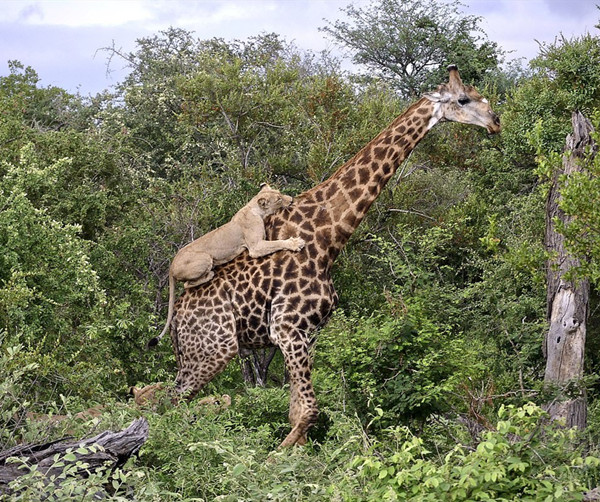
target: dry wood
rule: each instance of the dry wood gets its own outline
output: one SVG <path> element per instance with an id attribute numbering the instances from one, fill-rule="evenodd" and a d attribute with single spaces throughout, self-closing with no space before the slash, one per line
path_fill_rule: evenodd
<path id="1" fill-rule="evenodd" d="M 577 384 L 583 375 L 584 352 L 586 336 L 586 323 L 588 314 L 589 284 L 586 280 L 573 281 L 565 279 L 567 273 L 579 265 L 579 260 L 571 255 L 566 248 L 564 236 L 556 231 L 556 220 L 568 225 L 572 217 L 566 215 L 559 206 L 560 196 L 559 180 L 564 174 L 568 184 L 568 177 L 573 173 L 582 170 L 581 160 L 585 155 L 587 146 L 593 144 L 589 134 L 593 129 L 590 122 L 579 111 L 572 114 L 573 133 L 567 136 L 565 151 L 561 168 L 555 172 L 551 190 L 548 197 L 546 211 L 546 232 L 545 243 L 550 256 L 547 266 L 547 307 L 549 326 L 544 345 L 546 357 L 545 383 L 547 387 L 555 387 L 559 390 L 556 398 L 546 406 L 552 418 L 565 420 L 568 427 L 584 428 L 586 423 L 586 401 L 585 390 Z"/>
<path id="2" fill-rule="evenodd" d="M 26 464 L 30 466 L 37 465 L 37 470 L 49 478 L 53 475 L 58 476 L 65 467 L 56 467 L 54 456 L 58 454 L 63 456 L 69 448 L 77 459 L 71 462 L 64 461 L 65 464 L 75 463 L 80 461 L 88 464 L 87 469 L 79 469 L 76 475 L 85 477 L 88 471 L 93 471 L 98 468 L 104 466 L 114 469 L 122 466 L 133 455 L 138 452 L 147 439 L 149 430 L 148 422 L 143 418 L 138 418 L 127 428 L 117 432 L 105 431 L 94 437 L 82 440 L 75 440 L 68 438 L 41 444 L 32 444 L 20 445 L 0 453 L 0 494 L 10 492 L 8 484 L 15 479 L 27 473 L 28 470 L 21 468 L 22 464 L 18 463 L 6 463 L 10 457 L 26 458 Z M 84 454 L 77 452 L 77 449 L 90 447 L 93 445 L 99 445 L 95 452 L 90 450 Z"/>

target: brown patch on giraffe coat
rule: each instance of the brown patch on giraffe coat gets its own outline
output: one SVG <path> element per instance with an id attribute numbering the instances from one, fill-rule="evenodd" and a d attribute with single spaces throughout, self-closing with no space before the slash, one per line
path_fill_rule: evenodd
<path id="1" fill-rule="evenodd" d="M 363 214 L 370 206 L 370 200 L 363 199 L 358 202 L 356 206 L 356 210 L 358 214 Z M 357 220 L 355 216 L 353 221 Z"/>
<path id="2" fill-rule="evenodd" d="M 332 237 L 330 228 L 325 228 L 317 232 L 316 235 L 317 242 L 320 248 L 325 249 L 329 249 L 332 244 Z"/>
<path id="3" fill-rule="evenodd" d="M 325 199 L 325 191 L 322 189 L 314 192 L 314 197 L 315 201 L 319 202 L 323 202 Z M 307 212 L 307 216 L 308 218 L 308 214 Z"/>
<path id="4" fill-rule="evenodd" d="M 346 235 L 350 233 L 347 229 L 347 227 L 356 227 L 358 218 L 354 212 L 348 212 L 343 215 L 341 222 L 345 225 L 336 225 L 335 230 L 337 234 L 342 236 Z"/>
<path id="5" fill-rule="evenodd" d="M 282 293 L 282 294 L 287 296 L 293 294 L 298 293 L 298 284 L 294 282 L 285 282 L 287 283 L 283 286 Z"/>
<path id="6" fill-rule="evenodd" d="M 359 163 L 364 165 L 369 164 L 372 160 L 371 151 L 369 150 L 365 150 L 358 160 Z"/>
<path id="7" fill-rule="evenodd" d="M 385 158 L 386 157 L 388 148 L 384 147 L 379 147 L 379 146 L 374 148 L 374 155 L 376 159 L 381 160 Z"/>
<path id="8" fill-rule="evenodd" d="M 260 273 L 265 276 L 268 275 L 269 275 L 271 269 L 271 263 L 267 260 L 260 265 Z"/>
<path id="9" fill-rule="evenodd" d="M 290 221 L 296 224 L 300 224 L 305 218 L 305 215 L 304 215 L 298 211 L 293 211 L 290 216 Z"/>
<path id="10" fill-rule="evenodd" d="M 314 220 L 314 224 L 315 228 L 325 226 L 329 226 L 333 223 L 329 212 L 324 209 L 326 208 L 320 208 L 317 212 Z"/>
<path id="11" fill-rule="evenodd" d="M 283 276 L 285 280 L 292 280 L 297 278 L 298 276 L 298 268 L 297 264 L 294 260 L 290 260 L 285 269 Z"/>
<path id="12" fill-rule="evenodd" d="M 309 206 L 305 206 L 303 209 L 303 219 L 312 219 L 316 210 L 317 205 L 311 205 Z"/>
<path id="13" fill-rule="evenodd" d="M 316 256 L 318 252 L 318 250 L 316 244 L 313 242 L 311 242 L 305 246 L 307 253 L 310 256 Z"/>
<path id="14" fill-rule="evenodd" d="M 326 194 L 325 194 L 327 199 L 332 199 L 340 190 L 340 189 L 337 183 L 332 183 L 327 190 Z"/>
<path id="15" fill-rule="evenodd" d="M 259 316 L 252 314 L 248 319 L 248 324 L 250 328 L 256 330 L 261 324 L 261 320 Z"/>
<path id="16" fill-rule="evenodd" d="M 295 295 L 293 296 L 289 296 L 287 301 L 290 308 L 294 311 L 297 309 L 300 304 L 301 300 L 301 296 L 299 295 Z M 297 282 L 293 284 L 297 286 Z"/>
<path id="17" fill-rule="evenodd" d="M 354 201 L 358 200 L 362 195 L 363 193 L 363 189 L 358 187 L 349 192 L 349 194 L 350 198 Z"/>
<path id="18" fill-rule="evenodd" d="M 316 263 L 315 261 L 311 259 L 311 260 L 304 264 L 301 268 L 301 275 L 307 277 L 315 277 L 317 274 L 317 270 Z"/>
<path id="19" fill-rule="evenodd" d="M 367 183 L 370 177 L 370 171 L 369 169 L 365 167 L 366 168 L 359 169 L 359 181 L 361 185 L 363 185 Z"/>

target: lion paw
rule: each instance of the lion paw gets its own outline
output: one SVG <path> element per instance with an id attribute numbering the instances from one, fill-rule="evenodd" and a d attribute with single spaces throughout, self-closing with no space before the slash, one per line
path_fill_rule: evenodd
<path id="1" fill-rule="evenodd" d="M 291 250 L 295 251 L 299 251 L 304 248 L 305 244 L 305 241 L 301 238 L 290 238 L 289 240 L 292 247 Z"/>

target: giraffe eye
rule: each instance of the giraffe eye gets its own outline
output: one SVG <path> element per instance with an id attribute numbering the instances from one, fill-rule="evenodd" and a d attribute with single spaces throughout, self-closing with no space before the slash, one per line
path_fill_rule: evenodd
<path id="1" fill-rule="evenodd" d="M 468 96 L 464 95 L 459 97 L 458 101 L 457 101 L 460 106 L 463 106 L 470 102 L 470 98 Z"/>

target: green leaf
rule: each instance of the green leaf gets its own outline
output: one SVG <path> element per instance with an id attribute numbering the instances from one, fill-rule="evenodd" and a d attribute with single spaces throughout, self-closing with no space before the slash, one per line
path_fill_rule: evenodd
<path id="1" fill-rule="evenodd" d="M 235 465 L 232 470 L 232 475 L 235 477 L 237 477 L 247 470 L 246 466 L 242 463 L 239 463 Z"/>

